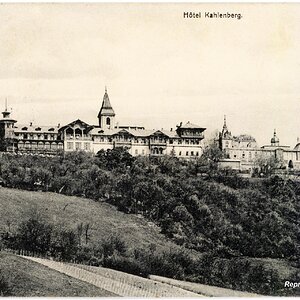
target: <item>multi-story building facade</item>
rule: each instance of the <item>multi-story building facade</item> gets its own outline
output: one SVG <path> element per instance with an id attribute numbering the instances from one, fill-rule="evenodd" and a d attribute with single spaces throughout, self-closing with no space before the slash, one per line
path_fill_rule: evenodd
<path id="1" fill-rule="evenodd" d="M 238 170 L 251 172 L 256 166 L 257 161 L 262 158 L 276 157 L 282 163 L 282 167 L 296 170 L 300 170 L 300 145 L 299 140 L 296 146 L 292 150 L 289 146 L 281 145 L 275 129 L 273 136 L 270 141 L 270 144 L 259 147 L 256 142 L 255 138 L 249 135 L 245 135 L 233 136 L 229 130 L 226 123 L 226 117 L 225 117 L 222 131 L 219 134 L 219 143 L 220 147 L 224 152 L 226 158 L 221 161 L 221 165 L 224 167 L 229 167 Z"/>
<path id="2" fill-rule="evenodd" d="M 10 119 L 10 113 L 6 108 L 0 123 L 0 128 L 2 128 L 2 144 L 6 141 L 7 146 L 6 151 L 52 154 L 59 150 L 70 151 L 77 151 L 81 150 L 96 153 L 102 149 L 105 150 L 123 146 L 127 148 L 130 154 L 134 156 L 141 155 L 172 155 L 184 158 L 195 158 L 200 157 L 203 151 L 204 128 L 189 122 L 185 124 L 180 123 L 175 130 L 148 130 L 141 126 L 120 126 L 116 121 L 116 115 L 113 109 L 106 88 L 105 90 L 102 105 L 98 114 L 98 125 L 92 125 L 88 124 L 78 119 L 63 126 L 36 126 L 32 124 L 26 125 L 19 125 L 16 120 Z"/>

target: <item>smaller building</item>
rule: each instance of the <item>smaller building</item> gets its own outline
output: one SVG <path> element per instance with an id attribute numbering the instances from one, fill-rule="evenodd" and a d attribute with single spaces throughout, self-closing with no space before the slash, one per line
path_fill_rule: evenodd
<path id="1" fill-rule="evenodd" d="M 221 168 L 229 167 L 236 170 L 239 168 L 239 171 L 251 173 L 256 166 L 259 159 L 274 157 L 280 161 L 283 169 L 290 170 L 300 170 L 300 143 L 297 144 L 293 150 L 289 146 L 280 144 L 280 141 L 275 130 L 269 144 L 261 147 L 258 147 L 256 140 L 251 135 L 244 134 L 234 137 L 228 129 L 226 122 L 226 117 L 224 117 L 224 123 L 222 131 L 219 134 L 219 145 L 225 155 L 225 159 L 220 162 Z"/>

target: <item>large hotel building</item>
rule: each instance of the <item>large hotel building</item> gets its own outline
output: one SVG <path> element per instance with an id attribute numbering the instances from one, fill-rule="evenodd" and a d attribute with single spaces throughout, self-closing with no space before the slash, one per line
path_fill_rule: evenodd
<path id="1" fill-rule="evenodd" d="M 148 130 L 141 126 L 119 126 L 115 119 L 116 115 L 113 109 L 106 88 L 105 90 L 102 105 L 98 114 L 98 125 L 90 125 L 78 119 L 66 125 L 46 126 L 36 125 L 31 123 L 24 125 L 20 124 L 15 120 L 11 118 L 11 114 L 6 108 L 0 121 L 0 135 L 1 151 L 6 151 L 18 153 L 30 153 L 53 154 L 59 150 L 68 151 L 86 151 L 96 153 L 102 149 L 105 150 L 117 147 L 126 147 L 131 155 L 135 156 L 142 155 L 142 156 L 151 155 L 157 156 L 162 155 L 172 155 L 184 158 L 195 158 L 201 156 L 203 149 L 202 141 L 204 137 L 205 128 L 199 126 L 188 122 L 186 124 L 180 123 L 175 130 Z"/>

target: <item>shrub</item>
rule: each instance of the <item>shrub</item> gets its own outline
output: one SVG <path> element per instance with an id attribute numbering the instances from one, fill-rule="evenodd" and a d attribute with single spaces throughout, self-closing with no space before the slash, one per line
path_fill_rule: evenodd
<path id="1" fill-rule="evenodd" d="M 0 269 L 0 296 L 7 296 L 11 295 L 11 290 L 8 282 L 4 275 L 4 273 L 3 275 Z"/>

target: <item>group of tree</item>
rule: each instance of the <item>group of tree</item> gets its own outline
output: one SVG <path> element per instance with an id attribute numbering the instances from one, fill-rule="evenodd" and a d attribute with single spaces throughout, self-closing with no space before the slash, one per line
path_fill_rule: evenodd
<path id="1" fill-rule="evenodd" d="M 282 294 L 282 286 L 277 269 L 266 268 L 263 263 L 252 261 L 247 258 L 232 260 L 216 256 L 207 252 L 200 256 L 182 247 L 157 247 L 154 243 L 148 246 L 138 246 L 134 248 L 129 248 L 119 235 L 112 235 L 95 243 L 85 242 L 81 244 L 78 228 L 67 228 L 59 224 L 49 222 L 34 210 L 28 218 L 19 223 L 15 232 L 2 232 L 0 236 L 0 248 L 16 250 L 18 253 L 33 256 L 49 257 L 60 261 L 85 264 L 106 267 L 145 277 L 151 274 L 221 286 L 259 293 L 277 295 Z M 0 295 L 10 295 L 10 286 L 6 277 L 0 273 Z"/>
<path id="2" fill-rule="evenodd" d="M 127 213 L 141 214 L 146 218 L 160 226 L 161 232 L 186 250 L 206 254 L 214 260 L 226 260 L 240 257 L 269 258 L 283 258 L 297 263 L 300 252 L 299 242 L 300 230 L 300 182 L 274 176 L 259 180 L 241 178 L 232 172 L 219 170 L 218 163 L 223 154 L 217 147 L 209 147 L 201 157 L 192 161 L 180 160 L 174 156 L 152 157 L 132 157 L 125 149 L 119 148 L 100 152 L 95 156 L 82 152 L 62 153 L 54 157 L 2 155 L 0 159 L 0 177 L 5 186 L 24 189 L 48 191 L 91 198 L 97 201 L 107 201 Z M 80 246 L 75 233 L 62 228 L 52 227 L 46 224 L 40 226 L 45 235 L 39 235 L 43 245 L 46 240 L 47 250 L 37 243 L 30 241 L 29 245 L 37 245 L 32 251 L 50 252 L 54 256 L 73 255 L 75 250 L 77 260 L 83 246 Z M 30 226 L 36 225 L 29 223 L 21 224 L 19 235 L 13 237 L 25 248 L 24 239 L 35 238 L 33 233 L 24 237 L 20 232 L 28 232 Z M 126 259 L 122 256 L 123 263 L 141 258 L 143 254 L 137 254 Z M 105 264 L 118 265 L 114 260 L 116 255 L 106 257 Z M 151 264 L 156 266 L 156 262 L 147 263 L 148 270 Z M 98 250 L 94 252 L 103 254 L 106 250 Z M 213 278 L 220 278 L 220 274 L 214 274 Z M 62 252 L 70 246 L 70 252 Z M 198 279 L 211 278 L 207 275 Z M 71 248 L 74 243 L 78 246 Z M 161 261 L 157 263 L 158 269 Z M 211 284 L 216 279 L 211 279 Z"/>

